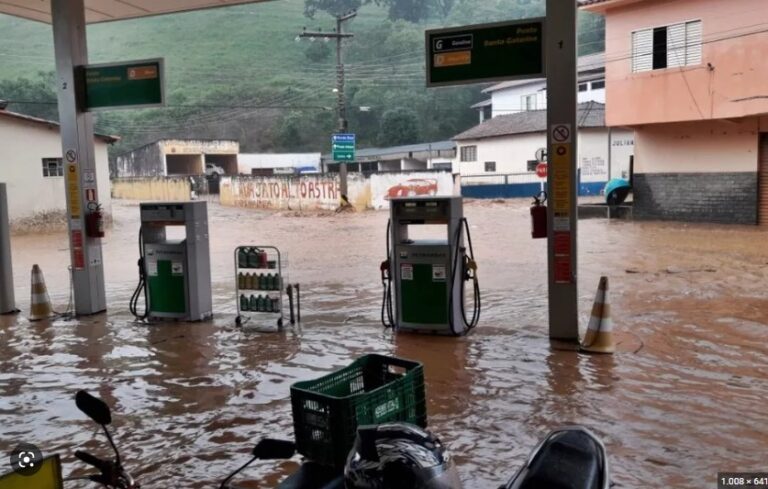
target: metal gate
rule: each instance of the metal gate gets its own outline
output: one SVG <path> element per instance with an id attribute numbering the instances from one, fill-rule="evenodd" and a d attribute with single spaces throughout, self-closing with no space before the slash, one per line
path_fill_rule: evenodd
<path id="1" fill-rule="evenodd" d="M 758 206 L 758 218 L 760 226 L 768 226 L 768 133 L 762 133 L 760 137 L 759 165 L 758 174 L 759 201 Z"/>

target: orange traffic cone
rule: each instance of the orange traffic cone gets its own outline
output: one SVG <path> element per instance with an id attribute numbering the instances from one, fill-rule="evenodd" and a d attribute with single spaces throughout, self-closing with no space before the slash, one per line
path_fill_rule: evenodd
<path id="1" fill-rule="evenodd" d="M 31 276 L 31 303 L 29 321 L 36 321 L 50 318 L 55 316 L 42 272 L 39 266 L 35 264 L 32 269 Z"/>
<path id="2" fill-rule="evenodd" d="M 583 351 L 595 353 L 613 353 L 615 350 L 615 345 L 613 337 L 613 328 L 610 313 L 610 305 L 608 302 L 608 278 L 603 276 L 600 280 L 587 331 L 583 342 L 580 348 Z"/>

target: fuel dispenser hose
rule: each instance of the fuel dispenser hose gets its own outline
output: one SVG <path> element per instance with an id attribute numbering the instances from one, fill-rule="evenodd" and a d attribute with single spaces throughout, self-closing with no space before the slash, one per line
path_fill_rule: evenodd
<path id="1" fill-rule="evenodd" d="M 481 309 L 481 297 L 477 272 L 477 266 L 475 261 L 473 248 L 469 226 L 466 218 L 462 218 L 457 233 L 451 281 L 451 287 L 455 287 L 459 257 L 464 249 L 458 246 L 461 242 L 462 232 L 466 234 L 469 253 L 469 256 L 464 255 L 464 260 L 461 267 L 463 275 L 460 280 L 473 280 L 473 305 L 472 320 L 467 320 L 465 301 L 465 291 L 462 285 L 460 297 L 461 302 L 460 306 L 462 319 L 468 331 L 475 328 L 479 322 Z M 449 311 L 453 311 L 453 293 L 449 294 Z M 454 333 L 458 335 L 455 331 L 452 314 L 449 314 L 451 322 L 451 328 Z"/>
<path id="2" fill-rule="evenodd" d="M 138 261 L 139 275 L 139 282 L 131 297 L 129 304 L 129 309 L 132 315 L 141 321 L 148 317 L 148 309 L 146 275 L 144 263 L 145 261 L 143 241 L 143 232 L 140 228 L 139 235 L 139 251 L 140 257 Z M 142 293 L 143 290 L 145 308 L 143 313 L 139 314 L 138 309 L 138 303 Z"/>
<path id="3" fill-rule="evenodd" d="M 386 242 L 387 260 L 381 264 L 381 268 L 383 291 L 383 295 L 381 313 L 381 321 L 383 326 L 388 329 L 394 329 L 395 324 L 394 317 L 391 288 L 392 284 L 392 272 L 390 266 L 390 252 L 391 246 L 390 242 L 391 220 L 388 220 L 386 235 Z"/>

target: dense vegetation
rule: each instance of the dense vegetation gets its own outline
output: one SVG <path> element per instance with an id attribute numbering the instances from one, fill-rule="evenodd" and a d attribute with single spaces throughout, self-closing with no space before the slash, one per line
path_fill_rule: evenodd
<path id="1" fill-rule="evenodd" d="M 344 43 L 349 129 L 358 134 L 360 146 L 388 145 L 447 139 L 477 122 L 477 113 L 468 107 L 484 98 L 478 86 L 437 89 L 425 89 L 423 32 L 425 28 L 540 16 L 544 13 L 543 0 L 285 0 L 89 26 L 88 35 L 91 62 L 164 57 L 167 63 L 167 108 L 115 111 L 97 113 L 97 130 L 123 137 L 113 152 L 120 152 L 162 137 L 238 138 L 244 151 L 329 151 L 329 136 L 337 127 L 335 84 L 336 74 L 334 42 L 295 40 L 303 28 L 330 31 L 336 26 L 332 15 L 358 8 L 359 14 L 344 27 L 356 36 Z M 0 15 L 0 56 L 4 66 L 0 76 L 0 98 L 12 101 L 9 109 L 48 118 L 56 118 L 51 32 L 49 26 Z M 580 19 L 580 50 L 583 55 L 603 49 L 603 19 L 583 13 Z"/>

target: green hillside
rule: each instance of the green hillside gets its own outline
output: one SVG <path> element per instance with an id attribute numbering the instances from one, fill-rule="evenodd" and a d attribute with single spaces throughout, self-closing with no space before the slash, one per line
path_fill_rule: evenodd
<path id="1" fill-rule="evenodd" d="M 93 63 L 159 57 L 166 59 L 168 106 L 162 109 L 101 112 L 97 118 L 97 129 L 124 137 L 114 151 L 121 151 L 160 137 L 223 137 L 239 139 L 244 150 L 327 151 L 329 133 L 336 127 L 335 62 L 335 42 L 295 40 L 302 28 L 329 31 L 334 27 L 333 17 L 319 10 L 313 20 L 304 16 L 304 0 L 280 0 L 271 2 L 88 26 L 89 59 Z M 387 9 L 374 3 L 364 4 L 346 29 L 356 35 L 344 45 L 350 129 L 358 133 L 362 145 L 393 144 L 448 138 L 476 123 L 477 115 L 468 106 L 482 99 L 479 86 L 431 90 L 425 89 L 423 32 L 426 27 L 492 21 L 541 15 L 544 7 L 539 0 L 457 0 L 447 14 L 432 16 L 425 24 L 389 19 Z M 0 15 L 0 61 L 0 97 L 18 101 L 36 100 L 38 104 L 11 104 L 11 109 L 55 117 L 55 106 L 43 103 L 56 100 L 50 86 L 54 78 L 37 75 L 54 70 L 51 26 Z M 601 49 L 602 29 L 599 18 L 583 18 L 582 50 L 589 52 Z M 381 129 L 383 119 L 397 125 L 411 118 L 413 122 L 402 127 L 417 127 L 404 134 L 395 128 Z"/>

